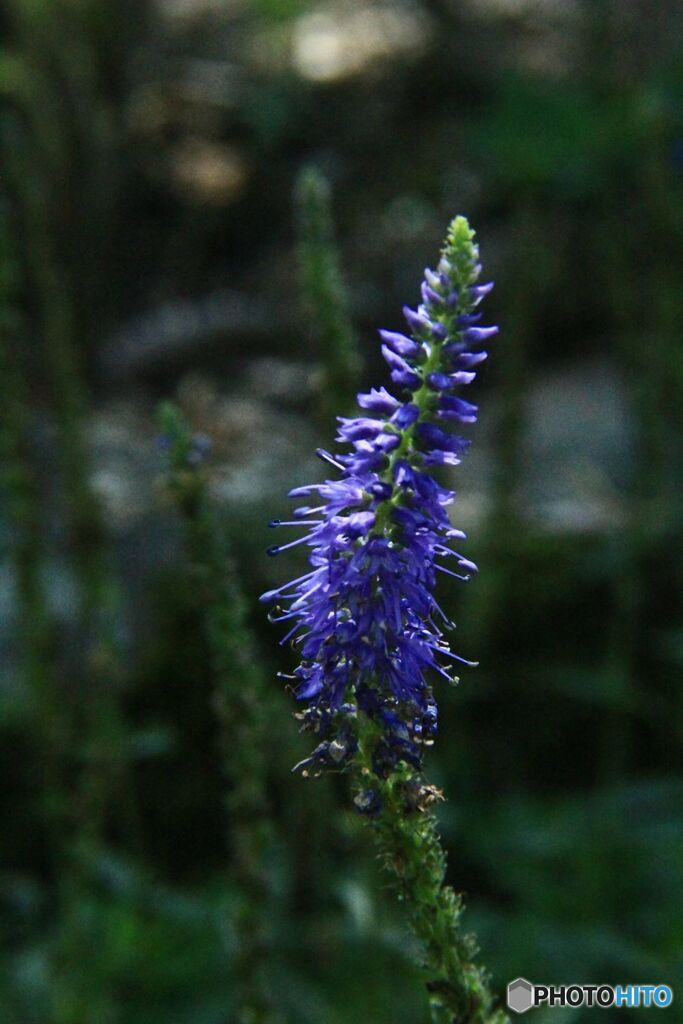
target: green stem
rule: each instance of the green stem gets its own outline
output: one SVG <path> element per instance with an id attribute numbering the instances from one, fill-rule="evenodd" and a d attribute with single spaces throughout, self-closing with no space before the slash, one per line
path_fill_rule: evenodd
<path id="1" fill-rule="evenodd" d="M 372 754 L 377 738 L 377 726 L 360 712 L 358 725 L 359 747 L 353 771 L 353 783 L 357 799 L 370 788 L 379 795 L 381 810 L 370 820 L 383 865 L 393 877 L 393 886 L 400 901 L 405 904 L 411 927 L 422 948 L 424 969 L 429 975 L 426 985 L 434 1024 L 504 1024 L 508 1019 L 503 1011 L 496 1009 L 485 969 L 474 962 L 477 951 L 475 937 L 462 931 L 463 899 L 445 882 L 446 856 L 440 841 L 436 819 L 429 807 L 442 798 L 438 790 L 427 783 L 422 774 L 402 762 L 388 778 L 379 780 L 372 770 Z"/>

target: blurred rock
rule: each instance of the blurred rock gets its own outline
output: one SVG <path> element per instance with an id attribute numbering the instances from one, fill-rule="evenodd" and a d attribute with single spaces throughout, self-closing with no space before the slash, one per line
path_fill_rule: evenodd
<path id="1" fill-rule="evenodd" d="M 245 377 L 246 388 L 265 401 L 290 405 L 301 405 L 318 394 L 322 377 L 320 365 L 270 357 L 264 357 L 250 361 Z"/>
<path id="2" fill-rule="evenodd" d="M 521 476 L 515 500 L 520 514 L 541 528 L 560 533 L 608 530 L 621 523 L 626 503 L 631 459 L 632 431 L 625 388 L 614 365 L 604 360 L 586 359 L 542 375 L 530 385 L 522 443 Z M 472 437 L 472 448 L 450 477 L 459 494 L 453 509 L 454 520 L 464 529 L 478 529 L 490 512 L 494 465 L 494 436 L 498 428 L 498 412 L 495 397 L 482 399 L 480 420 Z"/>
<path id="3" fill-rule="evenodd" d="M 220 343 L 224 346 L 229 342 L 255 334 L 267 334 L 271 328 L 271 316 L 261 303 L 234 290 L 220 289 L 205 296 L 194 299 L 174 299 L 144 313 L 122 325 L 110 340 L 105 343 L 101 351 L 99 368 L 104 381 L 117 384 L 137 375 L 177 369 L 179 363 L 189 358 L 193 359 Z"/>
<path id="4" fill-rule="evenodd" d="M 238 0 L 155 0 L 156 11 L 163 24 L 173 30 L 184 31 L 195 27 L 209 20 L 218 20 L 243 8 L 244 4 Z"/>
<path id="5" fill-rule="evenodd" d="M 631 474 L 633 437 L 626 391 L 615 365 L 603 360 L 586 359 L 566 368 L 544 375 L 531 392 L 524 448 L 524 490 L 532 517 L 550 529 L 571 531 L 610 528 L 621 520 Z"/>
<path id="6" fill-rule="evenodd" d="M 92 486 L 100 502 L 109 528 L 116 533 L 128 531 L 150 511 L 154 498 L 153 484 L 158 468 L 158 458 L 154 441 L 155 435 L 154 426 L 148 411 L 130 401 L 118 401 L 94 412 L 88 425 L 93 470 L 91 478 Z"/>
<path id="7" fill-rule="evenodd" d="M 278 360 L 259 360 L 257 364 L 267 364 L 260 373 L 250 366 L 243 384 L 233 394 L 226 394 L 209 378 L 194 374 L 184 379 L 178 390 L 178 401 L 193 429 L 210 437 L 212 441 L 210 469 L 213 490 L 224 504 L 226 513 L 239 518 L 242 510 L 250 506 L 263 506 L 273 502 L 280 503 L 286 493 L 300 477 L 301 462 L 309 462 L 312 470 L 317 467 L 313 453 L 317 443 L 314 428 L 306 419 L 283 410 L 282 399 L 296 393 L 296 385 L 299 379 L 297 368 Z M 273 402 L 265 400 L 269 392 Z M 254 387 L 256 377 L 260 387 Z"/>

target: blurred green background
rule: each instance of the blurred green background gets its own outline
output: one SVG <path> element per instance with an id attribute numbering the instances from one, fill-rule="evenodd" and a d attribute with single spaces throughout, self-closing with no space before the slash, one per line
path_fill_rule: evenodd
<path id="1" fill-rule="evenodd" d="M 322 475 L 311 451 L 332 441 L 334 414 L 347 412 L 353 387 L 384 382 L 375 328 L 396 328 L 454 213 L 465 212 L 478 231 L 486 272 L 498 282 L 487 309 L 502 331 L 476 389 L 482 412 L 470 457 L 452 476 L 460 495 L 452 513 L 482 571 L 470 586 L 443 586 L 443 602 L 459 623 L 458 651 L 481 662 L 440 698 L 441 730 L 427 770 L 449 799 L 440 812 L 453 885 L 469 897 L 468 919 L 499 991 L 520 974 L 539 983 L 669 983 L 683 999 L 683 778 L 681 774 L 683 631 L 682 443 L 683 357 L 683 8 L 674 0 L 329 0 L 7 0 L 0 12 L 1 244 L 0 573 L 0 773 L 2 780 L 0 1015 L 3 1024 L 212 1024 L 254 1021 L 397 1024 L 427 1021 L 415 954 L 341 777 L 304 780 L 288 771 L 307 750 L 274 672 L 294 663 L 255 599 L 303 563 L 266 559 L 267 520 L 287 510 L 286 490 Z M 313 164 L 329 182 L 339 254 L 329 248 L 330 223 L 310 221 L 302 170 Z M 535 1011 L 540 1023 L 594 1020 L 597 1010 Z M 158 428 L 154 408 L 167 397 L 179 407 Z M 245 1014 L 266 993 L 271 1007 Z"/>

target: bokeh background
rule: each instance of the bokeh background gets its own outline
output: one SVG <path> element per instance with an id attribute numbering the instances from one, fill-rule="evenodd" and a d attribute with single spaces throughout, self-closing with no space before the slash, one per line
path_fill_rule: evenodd
<path id="1" fill-rule="evenodd" d="M 541 983 L 667 982 L 683 997 L 683 782 L 681 774 L 683 627 L 682 449 L 683 349 L 683 7 L 672 0 L 7 0 L 0 13 L 1 239 L 0 773 L 2 779 L 0 1014 L 3 1024 L 222 1024 L 238 1022 L 245 983 L 270 992 L 271 1015 L 240 1018 L 316 1024 L 424 1022 L 427 1012 L 410 942 L 341 778 L 302 779 L 288 770 L 307 750 L 275 672 L 293 663 L 257 601 L 258 593 L 302 566 L 301 556 L 269 561 L 267 521 L 287 510 L 286 490 L 323 474 L 312 450 L 331 443 L 335 413 L 346 413 L 354 387 L 384 382 L 375 328 L 396 328 L 454 213 L 465 212 L 478 231 L 486 272 L 498 282 L 487 309 L 502 329 L 476 390 L 482 410 L 471 455 L 452 477 L 460 495 L 453 514 L 482 570 L 477 581 L 441 590 L 459 625 L 459 650 L 481 664 L 440 697 L 442 727 L 427 770 L 449 799 L 439 811 L 454 886 L 468 895 L 468 918 L 498 990 L 519 974 Z M 302 267 L 311 219 L 300 174 L 312 165 L 328 180 L 339 252 L 319 257 L 339 266 L 353 328 L 316 309 L 315 285 Z M 593 1021 L 596 1011 L 536 1011 L 538 1021 Z M 174 399 L 186 423 L 168 409 L 163 444 L 155 411 L 161 399 Z"/>

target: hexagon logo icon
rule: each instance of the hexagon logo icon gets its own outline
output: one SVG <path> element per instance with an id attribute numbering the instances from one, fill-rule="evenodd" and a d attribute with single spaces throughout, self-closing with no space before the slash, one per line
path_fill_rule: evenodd
<path id="1" fill-rule="evenodd" d="M 508 984 L 507 993 L 507 1003 L 509 1008 L 517 1013 L 523 1013 L 530 1009 L 533 1005 L 533 987 L 531 983 L 523 978 L 518 978 Z"/>

